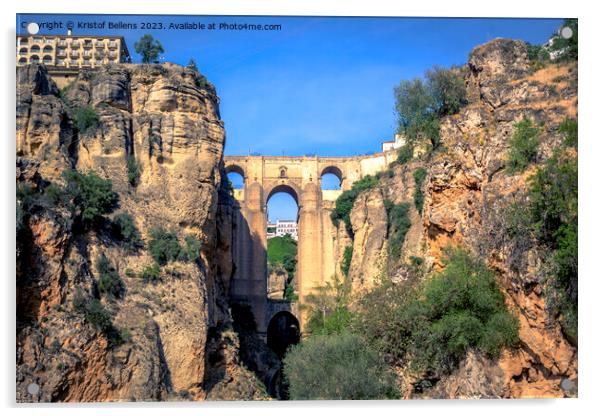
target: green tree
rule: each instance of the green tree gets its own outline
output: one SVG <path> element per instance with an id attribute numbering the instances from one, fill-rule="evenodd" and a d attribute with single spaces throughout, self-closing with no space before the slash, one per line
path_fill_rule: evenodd
<path id="1" fill-rule="evenodd" d="M 466 96 L 466 91 L 463 79 L 462 69 L 458 67 L 446 68 L 436 66 L 425 72 L 424 80 L 418 77 L 412 80 L 402 80 L 394 90 L 395 102 L 395 107 L 398 117 L 398 132 L 406 135 L 409 145 L 399 157 L 399 161 L 403 163 L 411 158 L 411 149 L 414 142 L 423 139 L 428 139 L 433 149 L 439 146 L 439 118 L 458 112 L 461 107 L 467 103 Z"/>
<path id="2" fill-rule="evenodd" d="M 460 67 L 452 67 L 448 69 L 439 66 L 436 66 L 426 71 L 426 76 L 428 89 L 432 97 L 434 112 L 440 117 L 454 114 L 458 112 L 460 108 L 467 104 L 466 93 L 466 89 L 463 77 L 463 69 Z"/>
<path id="3" fill-rule="evenodd" d="M 337 399 L 342 400 L 391 399 L 400 398 L 395 383 L 395 376 L 387 366 L 382 362 L 377 353 L 364 343 L 359 336 L 348 333 L 343 333 L 335 335 L 311 337 L 300 344 L 292 347 L 285 357 L 284 362 L 284 373 L 289 385 L 290 398 L 294 400 L 310 400 Z"/>
<path id="4" fill-rule="evenodd" d="M 507 168 L 510 173 L 522 172 L 532 163 L 536 161 L 540 138 L 540 128 L 534 125 L 528 117 L 514 125 L 515 130 L 509 142 L 510 146 L 507 163 Z"/>
<path id="5" fill-rule="evenodd" d="M 88 228 L 100 220 L 104 214 L 110 213 L 116 205 L 118 200 L 117 194 L 112 191 L 112 185 L 111 181 L 100 178 L 95 172 L 91 171 L 85 174 L 80 173 L 74 170 L 68 170 L 63 172 L 63 177 L 66 181 L 65 192 L 72 202 L 72 209 L 75 215 L 80 217 L 84 227 Z"/>
<path id="6" fill-rule="evenodd" d="M 147 64 L 152 62 L 157 64 L 159 55 L 165 52 L 161 44 L 158 40 L 155 40 L 153 36 L 149 34 L 145 34 L 136 42 L 134 46 L 135 50 L 142 58 L 142 62 Z"/>
<path id="7" fill-rule="evenodd" d="M 347 281 L 342 281 L 335 277 L 332 282 L 327 282 L 327 284 L 319 287 L 305 297 L 305 303 L 300 306 L 303 310 L 307 311 L 307 332 L 313 335 L 326 335 L 344 332 L 350 326 L 352 315 L 348 307 L 349 302 L 350 286 Z"/>

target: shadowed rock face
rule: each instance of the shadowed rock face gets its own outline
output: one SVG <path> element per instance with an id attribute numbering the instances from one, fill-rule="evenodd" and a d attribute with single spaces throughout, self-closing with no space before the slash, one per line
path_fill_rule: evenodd
<path id="1" fill-rule="evenodd" d="M 357 290 L 365 288 L 386 269 L 393 278 L 403 279 L 408 275 L 403 266 L 387 264 L 386 258 L 378 262 L 379 247 L 387 245 L 387 221 L 383 219 L 382 199 L 410 204 L 411 227 L 407 234 L 400 257 L 407 261 L 411 255 L 423 257 L 427 271 L 442 268 L 442 250 L 448 245 L 462 245 L 481 257 L 497 272 L 509 306 L 517 313 L 520 323 L 519 335 L 523 346 L 516 351 L 505 351 L 499 360 L 493 361 L 473 353 L 469 354 L 455 374 L 438 382 L 436 388 L 418 397 L 474 398 L 479 397 L 561 397 L 577 393 L 560 388 L 563 380 L 577 381 L 577 349 L 564 336 L 557 321 L 547 314 L 543 289 L 541 259 L 547 253 L 539 253 L 534 243 L 522 248 L 520 262 L 513 257 L 513 247 L 501 235 L 504 208 L 521 197 L 533 168 L 521 175 L 510 175 L 503 171 L 515 123 L 527 117 L 544 126 L 536 165 L 544 164 L 562 139 L 556 128 L 568 117 L 577 118 L 576 64 L 552 65 L 536 72 L 530 70 L 524 43 L 505 39 L 497 39 L 474 49 L 469 58 L 466 79 L 469 102 L 458 114 L 444 118 L 441 123 L 440 134 L 445 151 L 437 152 L 428 160 L 417 160 L 393 168 L 394 175 L 382 175 L 379 187 L 366 192 L 358 197 L 352 211 L 351 220 L 356 236 L 350 274 Z M 414 185 L 412 174 L 418 167 L 427 168 L 427 175 L 423 189 L 425 197 L 422 215 L 415 210 L 413 201 Z M 337 235 L 338 244 L 343 247 L 349 244 L 349 236 Z"/>
<path id="2" fill-rule="evenodd" d="M 253 375 L 240 364 L 236 334 L 231 333 L 231 320 L 224 289 L 230 275 L 220 276 L 215 259 L 224 255 L 216 253 L 218 192 L 222 178 L 220 172 L 225 133 L 219 116 L 218 99 L 212 86 L 197 87 L 192 71 L 172 64 L 160 65 L 119 65 L 104 67 L 95 72 L 82 71 L 71 85 L 59 92 L 43 65 L 31 65 L 17 69 L 17 183 L 40 189 L 50 182 L 62 184 L 61 172 L 72 167 L 82 172 L 93 170 L 100 176 L 110 180 L 120 199 L 115 213 L 130 213 L 144 240 L 148 240 L 149 231 L 159 225 L 199 239 L 202 247 L 197 262 L 176 261 L 163 268 L 160 282 L 150 284 L 135 276 L 154 261 L 146 249 L 130 252 L 115 238 L 108 221 L 93 232 L 75 231 L 68 207 L 61 204 L 37 207 L 25 216 L 17 235 L 17 401 L 93 401 L 225 398 L 249 399 L 266 397 Z M 114 327 L 122 332 L 124 341 L 117 346 L 104 332 L 96 330 L 73 305 L 76 292 L 99 299 L 111 315 Z M 125 283 L 125 295 L 119 300 L 99 295 L 97 259 L 103 252 Z M 97 127 L 84 131 L 78 128 L 77 109 L 90 106 L 97 116 Z M 211 363 L 213 383 L 207 383 L 206 363 L 213 347 L 220 349 L 223 360 Z M 128 160 L 134 160 L 141 170 L 136 187 L 128 179 Z M 232 341 L 207 343 L 208 331 L 219 326 L 215 339 L 227 339 Z M 246 387 L 237 393 L 228 391 L 229 378 Z M 38 394 L 31 395 L 26 389 L 33 382 L 41 388 Z M 220 385 L 220 391 L 210 391 L 213 385 Z"/>

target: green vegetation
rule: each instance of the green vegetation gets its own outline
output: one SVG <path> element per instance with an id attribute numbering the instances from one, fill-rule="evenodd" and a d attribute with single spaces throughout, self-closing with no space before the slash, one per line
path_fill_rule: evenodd
<path id="1" fill-rule="evenodd" d="M 142 172 L 142 166 L 138 163 L 133 155 L 127 156 L 127 174 L 128 182 L 131 186 L 135 187 L 139 184 L 141 172 Z"/>
<path id="2" fill-rule="evenodd" d="M 283 236 L 270 238 L 267 242 L 267 257 L 268 263 L 273 265 L 280 264 L 284 264 L 286 260 L 296 257 L 297 251 L 297 242 L 289 235 L 287 234 Z"/>
<path id="3" fill-rule="evenodd" d="M 453 370 L 469 348 L 477 349 L 492 356 L 497 356 L 503 347 L 518 343 L 518 321 L 508 312 L 503 296 L 496 283 L 494 274 L 481 262 L 462 250 L 449 250 L 446 269 L 425 282 L 423 286 L 414 288 L 385 282 L 360 300 L 358 312 L 352 326 L 357 333 L 363 334 L 370 343 L 384 355 L 397 362 L 410 361 L 414 370 L 439 376 Z"/>
<path id="4" fill-rule="evenodd" d="M 93 107 L 89 105 L 75 108 L 72 114 L 76 129 L 82 134 L 87 135 L 93 134 L 96 130 L 99 123 L 99 119 L 98 115 Z"/>
<path id="5" fill-rule="evenodd" d="M 158 40 L 155 40 L 153 36 L 149 34 L 144 34 L 134 45 L 135 51 L 140 55 L 142 59 L 142 63 L 148 64 L 149 63 L 158 63 L 158 59 L 160 54 L 165 52 L 161 44 Z"/>
<path id="6" fill-rule="evenodd" d="M 150 230 L 150 240 L 148 243 L 148 249 L 155 262 L 162 266 L 174 261 L 188 261 L 192 262 L 196 261 L 199 257 L 202 244 L 197 238 L 191 235 L 184 236 L 184 247 L 181 246 L 176 232 L 167 230 L 161 227 Z"/>
<path id="7" fill-rule="evenodd" d="M 569 27 L 572 31 L 572 36 L 567 39 L 561 36 L 554 36 L 550 48 L 550 52 L 555 52 L 560 53 L 556 61 L 574 61 L 578 60 L 578 19 L 565 19 L 563 23 L 562 27 Z"/>
<path id="8" fill-rule="evenodd" d="M 277 267 L 283 267 L 287 274 L 287 280 L 285 284 L 284 295 L 284 299 L 292 302 L 297 300 L 297 295 L 295 294 L 294 283 L 297 261 L 297 242 L 289 235 L 287 234 L 283 236 L 270 238 L 268 241 L 267 255 L 268 265 L 270 268 Z"/>
<path id="9" fill-rule="evenodd" d="M 341 265 L 341 270 L 346 279 L 347 278 L 349 273 L 350 268 L 353 255 L 353 246 L 351 245 L 346 247 L 345 247 L 343 255 L 343 261 Z"/>
<path id="10" fill-rule="evenodd" d="M 353 184 L 351 189 L 344 192 L 337 198 L 335 208 L 331 215 L 331 219 L 334 225 L 337 226 L 341 220 L 345 222 L 346 228 L 350 235 L 353 235 L 350 217 L 350 213 L 357 197 L 362 191 L 374 188 L 379 183 L 376 177 L 368 175 Z"/>
<path id="11" fill-rule="evenodd" d="M 564 146 L 571 147 L 576 149 L 578 146 L 578 125 L 576 120 L 570 119 L 567 118 L 559 127 L 558 130 L 564 137 Z"/>
<path id="12" fill-rule="evenodd" d="M 414 198 L 415 207 L 419 213 L 422 213 L 423 204 L 424 200 L 424 194 L 422 190 L 422 186 L 427 174 L 427 170 L 423 168 L 419 168 L 414 171 L 413 175 L 415 183 Z"/>
<path id="13" fill-rule="evenodd" d="M 578 23 L 577 19 L 565 19 L 561 28 L 568 27 L 572 30 L 572 36 L 567 39 L 557 33 L 553 34 L 544 45 L 537 45 L 526 43 L 528 56 L 534 71 L 542 68 L 552 61 L 552 55 L 555 55 L 554 61 L 559 62 L 578 61 Z M 547 44 L 551 39 L 551 44 Z"/>
<path id="14" fill-rule="evenodd" d="M 349 333 L 344 333 L 336 335 L 312 337 L 301 344 L 291 348 L 284 361 L 284 372 L 289 384 L 289 390 L 290 398 L 294 400 L 345 399 L 377 399 L 398 398 L 394 375 L 382 361 L 376 353 L 357 336 Z"/>
<path id="15" fill-rule="evenodd" d="M 184 239 L 185 244 L 182 250 L 182 256 L 188 261 L 194 262 L 199 258 L 202 245 L 201 241 L 193 235 L 187 235 Z"/>
<path id="16" fill-rule="evenodd" d="M 350 325 L 352 316 L 348 308 L 349 300 L 350 286 L 347 281 L 341 281 L 335 277 L 334 283 L 329 282 L 325 285 L 318 288 L 313 292 L 306 296 L 306 303 L 300 307 L 307 312 L 308 319 L 306 328 L 307 332 L 313 335 L 325 335 L 341 333 L 345 331 Z"/>
<path id="17" fill-rule="evenodd" d="M 411 159 L 414 145 L 419 140 L 429 140 L 432 149 L 436 149 L 439 145 L 439 122 L 442 117 L 457 113 L 461 107 L 466 104 L 466 91 L 463 79 L 463 68 L 455 67 L 447 69 L 436 66 L 426 72 L 424 78 L 417 78 L 410 80 L 402 80 L 394 90 L 396 104 L 395 106 L 399 121 L 398 132 L 406 136 L 407 144 L 400 149 L 398 159 L 400 163 L 405 163 Z"/>
<path id="18" fill-rule="evenodd" d="M 532 163 L 536 160 L 540 137 L 540 128 L 534 126 L 530 119 L 526 118 L 515 124 L 515 130 L 509 144 L 510 146 L 507 163 L 507 168 L 510 173 L 518 173 L 522 172 Z"/>
<path id="19" fill-rule="evenodd" d="M 389 258 L 396 262 L 401 255 L 401 250 L 407 233 L 412 224 L 409 215 L 410 205 L 406 203 L 395 204 L 389 200 L 385 200 L 385 207 L 387 212 L 388 224 L 389 257 Z"/>
<path id="20" fill-rule="evenodd" d="M 413 147 L 410 143 L 406 143 L 401 147 L 399 148 L 397 156 L 397 162 L 401 164 L 405 164 L 409 162 L 413 157 Z"/>
<path id="21" fill-rule="evenodd" d="M 94 298 L 87 298 L 79 288 L 74 297 L 73 305 L 76 311 L 82 313 L 85 317 L 86 321 L 92 325 L 96 329 L 108 333 L 113 329 L 112 319 L 110 313 L 107 311 L 99 300 Z"/>
<path id="22" fill-rule="evenodd" d="M 150 233 L 151 238 L 148 244 L 149 251 L 154 260 L 160 265 L 164 265 L 169 262 L 176 261 L 180 258 L 181 249 L 176 232 L 168 231 L 161 227 L 151 230 Z"/>
<path id="23" fill-rule="evenodd" d="M 68 170 L 63 172 L 63 177 L 66 181 L 66 185 L 64 191 L 66 195 L 72 202 L 72 212 L 81 219 L 82 225 L 87 229 L 102 219 L 104 215 L 111 212 L 114 208 L 118 200 L 117 194 L 112 191 L 112 185 L 111 181 L 100 178 L 95 172 L 91 171 L 85 174 L 80 173 L 74 170 Z"/>
<path id="24" fill-rule="evenodd" d="M 143 242 L 139 232 L 131 215 L 127 213 L 119 213 L 114 217 L 113 222 L 116 226 L 118 235 L 127 249 L 133 251 L 137 250 L 143 247 Z"/>
<path id="25" fill-rule="evenodd" d="M 150 265 L 145 267 L 142 271 L 139 276 L 142 279 L 146 282 L 151 283 L 155 283 L 159 281 L 161 277 L 161 272 L 160 265 L 155 262 Z"/>
<path id="26" fill-rule="evenodd" d="M 541 245 L 547 248 L 551 254 L 549 260 L 551 264 L 547 292 L 548 305 L 553 315 L 558 316 L 564 331 L 575 345 L 577 341 L 578 265 L 578 173 L 577 158 L 564 148 L 559 148 L 554 154 L 530 179 L 529 200 L 530 217 L 535 236 Z M 569 148 L 576 144 L 577 122 L 569 121 L 562 124 L 559 130 L 565 135 L 564 147 Z"/>
<path id="27" fill-rule="evenodd" d="M 99 276 L 98 281 L 98 287 L 100 292 L 111 297 L 120 298 L 125 290 L 124 284 L 118 273 L 103 252 L 97 259 L 96 268 Z"/>
<path id="28" fill-rule="evenodd" d="M 194 80 L 195 84 L 198 88 L 202 88 L 207 87 L 208 83 L 206 77 L 201 74 L 198 68 L 195 60 L 191 58 L 188 64 L 187 63 L 187 68 L 193 71 Z"/>

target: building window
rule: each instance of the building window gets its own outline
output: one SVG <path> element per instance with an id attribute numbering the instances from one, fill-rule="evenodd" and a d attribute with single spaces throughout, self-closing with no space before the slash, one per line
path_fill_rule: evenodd
<path id="1" fill-rule="evenodd" d="M 39 56 L 35 55 L 32 55 L 30 58 L 30 63 L 39 63 Z"/>
<path id="2" fill-rule="evenodd" d="M 27 48 L 21 48 L 19 51 L 19 55 L 27 55 L 28 51 Z"/>
<path id="3" fill-rule="evenodd" d="M 52 53 L 53 48 L 52 47 L 47 45 L 47 46 L 44 47 L 43 50 L 44 53 Z"/>
<path id="4" fill-rule="evenodd" d="M 21 57 L 18 62 L 20 64 L 18 65 L 23 65 L 27 64 L 27 59 L 25 57 Z"/>
<path id="5" fill-rule="evenodd" d="M 39 53 L 40 51 L 40 47 L 37 45 L 33 45 L 30 50 L 31 53 Z"/>
<path id="6" fill-rule="evenodd" d="M 53 58 L 49 55 L 45 55 L 43 58 L 43 63 L 46 64 L 51 64 L 53 60 Z"/>

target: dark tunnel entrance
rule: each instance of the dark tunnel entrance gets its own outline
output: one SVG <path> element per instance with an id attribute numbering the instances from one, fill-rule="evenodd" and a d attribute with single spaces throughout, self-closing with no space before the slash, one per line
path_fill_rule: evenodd
<path id="1" fill-rule="evenodd" d="M 281 311 L 274 315 L 274 316 L 270 321 L 267 330 L 267 344 L 277 355 L 281 360 L 286 353 L 289 346 L 296 344 L 300 341 L 300 327 L 299 322 L 295 316 L 289 312 L 285 311 Z"/>

